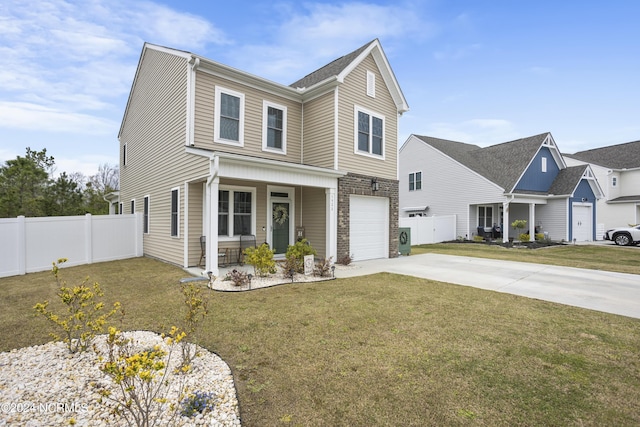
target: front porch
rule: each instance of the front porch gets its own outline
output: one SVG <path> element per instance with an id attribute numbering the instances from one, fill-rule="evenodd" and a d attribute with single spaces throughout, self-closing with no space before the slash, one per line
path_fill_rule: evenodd
<path id="1" fill-rule="evenodd" d="M 278 255 L 283 256 L 289 245 L 294 244 L 297 239 L 306 238 L 321 256 L 336 259 L 337 247 L 337 181 L 344 173 L 333 170 L 233 154 L 194 149 L 200 155 L 208 154 L 210 164 L 210 175 L 187 184 L 185 233 L 188 237 L 185 241 L 185 266 L 203 265 L 204 271 L 210 271 L 217 277 L 230 263 L 237 263 L 245 246 L 240 243 L 242 236 L 251 236 L 256 247 L 266 242 Z M 200 246 L 200 238 L 204 236 L 204 245 Z M 198 261 L 204 251 L 203 262 Z"/>

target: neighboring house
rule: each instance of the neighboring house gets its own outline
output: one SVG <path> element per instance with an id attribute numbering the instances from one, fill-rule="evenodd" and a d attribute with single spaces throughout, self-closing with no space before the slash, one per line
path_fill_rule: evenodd
<path id="1" fill-rule="evenodd" d="M 605 230 L 617 227 L 640 223 L 640 141 L 636 141 L 563 155 L 568 165 L 590 164 L 593 171 L 604 192 L 604 198 L 598 201 L 597 215 L 598 229 L 598 236 L 600 240 Z"/>
<path id="2" fill-rule="evenodd" d="M 192 53 L 150 44 L 144 44 L 120 130 L 120 198 L 123 213 L 142 212 L 144 219 L 144 253 L 184 267 L 199 265 L 201 235 L 206 243 L 206 269 L 218 274 L 219 260 L 236 259 L 241 235 L 255 235 L 257 243 L 267 242 L 280 257 L 300 237 L 306 237 L 321 256 L 339 260 L 348 254 L 356 260 L 393 257 L 398 255 L 398 200 L 397 161 L 398 119 L 408 106 L 378 39 L 287 86 L 241 71 Z"/>
<path id="3" fill-rule="evenodd" d="M 552 240 L 591 241 L 595 236 L 596 200 L 603 195 L 589 165 L 567 167 L 550 132 L 483 148 L 469 144 L 416 135 L 411 135 L 399 150 L 400 180 L 400 216 L 432 215 L 456 215 L 457 236 L 469 238 L 497 226 L 502 229 L 504 242 L 510 237 L 519 238 L 510 225 L 514 220 L 526 220 L 529 229 L 544 233 Z M 534 240 L 534 233 L 530 232 L 530 239 Z"/>

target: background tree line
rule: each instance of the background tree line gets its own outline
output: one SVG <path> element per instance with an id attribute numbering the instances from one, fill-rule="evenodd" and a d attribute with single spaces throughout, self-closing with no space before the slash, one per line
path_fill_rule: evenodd
<path id="1" fill-rule="evenodd" d="M 100 164 L 97 174 L 87 177 L 77 172 L 69 175 L 64 171 L 54 179 L 55 165 L 54 158 L 47 155 L 46 149 L 36 151 L 26 147 L 26 156 L 6 161 L 0 168 L 0 218 L 12 218 L 21 215 L 28 217 L 82 215 L 87 213 L 96 214 L 109 214 L 109 203 L 103 199 L 105 195 L 119 189 L 119 169 L 117 165 Z"/>

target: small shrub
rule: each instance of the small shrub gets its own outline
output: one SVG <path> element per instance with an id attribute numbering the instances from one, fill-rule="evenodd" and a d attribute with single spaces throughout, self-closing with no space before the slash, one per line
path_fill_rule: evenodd
<path id="1" fill-rule="evenodd" d="M 337 260 L 337 263 L 341 265 L 347 266 L 351 264 L 353 260 L 353 256 L 348 254 L 345 254 L 344 256 Z"/>
<path id="2" fill-rule="evenodd" d="M 298 271 L 298 261 L 293 254 L 288 254 L 285 259 L 281 266 L 284 276 L 292 280 L 292 281 Z"/>
<path id="3" fill-rule="evenodd" d="M 317 255 L 317 251 L 311 246 L 307 239 L 301 239 L 293 245 L 289 245 L 286 254 L 287 259 L 291 256 L 295 257 L 296 261 L 296 272 L 300 273 L 304 273 L 304 256 L 309 255 Z"/>
<path id="4" fill-rule="evenodd" d="M 214 393 L 208 393 L 197 391 L 184 399 L 183 399 L 181 403 L 182 408 L 181 412 L 181 416 L 192 417 L 197 413 L 202 414 L 206 411 L 214 409 L 214 405 L 213 401 L 215 396 Z"/>
<path id="5" fill-rule="evenodd" d="M 255 274 L 260 277 L 265 277 L 276 272 L 274 257 L 274 252 L 269 248 L 268 244 L 264 243 L 257 248 L 251 247 L 244 250 L 245 259 L 243 260 L 248 264 L 253 265 Z"/>
<path id="6" fill-rule="evenodd" d="M 107 360 L 99 368 L 105 374 L 118 386 L 115 394 L 106 388 L 98 390 L 100 395 L 115 404 L 113 414 L 124 417 L 128 425 L 145 426 L 156 426 L 162 409 L 168 402 L 169 385 L 168 368 L 174 343 L 180 343 L 186 334 L 173 327 L 170 334 L 166 341 L 170 348 L 168 352 L 157 345 L 150 349 L 135 352 L 132 339 L 122 337 L 122 332 L 110 326 L 107 337 L 108 353 Z M 168 407 L 173 411 L 172 418 L 177 414 L 177 406 L 171 405 Z M 99 356 L 101 362 L 104 357 Z M 184 389 L 182 382 L 180 389 Z"/>
<path id="7" fill-rule="evenodd" d="M 474 235 L 473 238 L 474 241 L 476 242 L 480 242 L 484 241 L 484 238 L 482 236 L 478 235 Z"/>
<path id="8" fill-rule="evenodd" d="M 519 240 L 522 242 L 528 242 L 530 239 L 530 235 L 526 233 L 523 233 L 519 235 Z"/>
<path id="9" fill-rule="evenodd" d="M 249 275 L 244 271 L 234 269 L 226 275 L 224 279 L 226 281 L 232 281 L 235 286 L 242 286 L 249 283 L 250 279 Z"/>
<path id="10" fill-rule="evenodd" d="M 38 303 L 33 307 L 38 314 L 42 315 L 48 320 L 64 330 L 63 338 L 54 333 L 49 334 L 54 340 L 62 340 L 66 343 L 70 353 L 82 352 L 88 349 L 96 334 L 103 333 L 105 322 L 120 309 L 120 302 L 114 303 L 113 309 L 107 313 L 100 314 L 104 308 L 104 303 L 95 299 L 104 296 L 99 284 L 95 282 L 92 288 L 87 286 L 88 278 L 83 281 L 81 285 L 67 288 L 66 281 L 60 280 L 59 271 L 59 266 L 68 260 L 62 258 L 53 263 L 52 272 L 59 286 L 57 295 L 66 307 L 66 316 L 56 314 L 48 309 L 49 301 Z"/>
<path id="11" fill-rule="evenodd" d="M 329 277 L 331 274 L 332 260 L 332 256 L 323 260 L 316 261 L 314 269 L 314 275 L 321 277 Z"/>
<path id="12" fill-rule="evenodd" d="M 186 308 L 186 313 L 184 319 L 183 331 L 190 339 L 192 343 L 188 342 L 183 339 L 180 342 L 182 355 L 182 359 L 180 367 L 182 372 L 186 372 L 189 368 L 192 361 L 197 355 L 197 348 L 196 344 L 197 338 L 196 333 L 199 327 L 201 321 L 208 313 L 208 300 L 201 295 L 201 289 L 192 283 L 185 283 L 181 288 Z"/>
<path id="13" fill-rule="evenodd" d="M 544 240 L 545 239 L 544 234 L 545 233 L 536 233 L 535 236 L 535 240 L 540 241 Z"/>

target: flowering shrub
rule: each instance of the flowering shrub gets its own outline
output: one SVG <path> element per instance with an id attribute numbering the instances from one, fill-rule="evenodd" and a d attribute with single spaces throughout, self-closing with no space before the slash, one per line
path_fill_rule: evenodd
<path id="1" fill-rule="evenodd" d="M 38 314 L 42 315 L 48 320 L 61 328 L 64 332 L 63 337 L 53 333 L 49 334 L 55 340 L 63 339 L 71 353 L 81 352 L 89 348 L 96 334 L 102 333 L 107 320 L 120 309 L 120 302 L 114 303 L 113 309 L 107 313 L 100 314 L 104 308 L 104 303 L 95 299 L 104 296 L 98 283 L 94 283 L 92 288 L 87 286 L 88 278 L 83 281 L 81 285 L 67 288 L 66 281 L 60 280 L 59 266 L 68 260 L 64 257 L 53 263 L 52 271 L 59 288 L 57 295 L 66 307 L 66 315 L 60 315 L 48 310 L 49 301 L 38 303 L 33 307 Z"/>
<path id="2" fill-rule="evenodd" d="M 173 344 L 179 344 L 187 335 L 174 327 L 165 341 L 171 349 L 167 352 L 157 345 L 150 349 L 135 352 L 131 340 L 123 337 L 122 332 L 110 326 L 107 339 L 108 352 L 107 361 L 100 366 L 100 370 L 112 379 L 118 387 L 118 393 L 113 393 L 108 389 L 99 390 L 100 395 L 115 403 L 114 413 L 125 418 L 129 425 L 146 426 L 154 426 L 160 417 L 160 412 L 168 401 L 167 396 L 169 389 L 168 371 L 167 367 L 170 363 Z M 171 405 L 170 409 L 174 410 L 174 417 L 177 413 L 177 407 Z M 182 368 L 183 372 L 189 368 Z M 103 360 L 102 355 L 98 359 Z"/>

